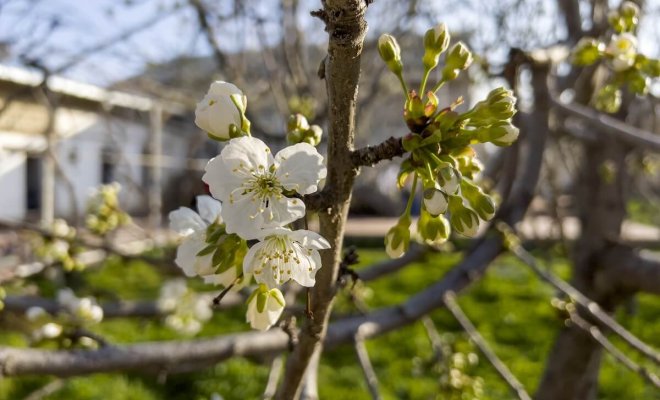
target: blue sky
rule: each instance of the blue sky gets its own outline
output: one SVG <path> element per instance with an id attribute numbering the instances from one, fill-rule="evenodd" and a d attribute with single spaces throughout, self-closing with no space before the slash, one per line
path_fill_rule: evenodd
<path id="1" fill-rule="evenodd" d="M 154 19 L 158 15 L 158 21 L 145 30 L 94 55 L 64 73 L 68 77 L 87 82 L 103 85 L 137 74 L 148 65 L 160 63 L 182 56 L 210 54 L 210 50 L 204 37 L 198 31 L 196 17 L 190 7 L 179 7 L 185 0 L 0 0 L 0 43 L 9 43 L 16 53 L 27 53 L 29 57 L 43 59 L 50 68 L 57 68 L 74 56 L 97 44 L 110 40 L 122 32 Z M 428 0 L 419 2 L 434 14 L 437 21 L 411 21 L 404 29 L 423 30 L 434 22 L 446 21 L 451 30 L 475 32 L 477 45 L 493 42 L 495 22 L 491 14 L 498 9 L 506 10 L 512 42 L 529 40 L 531 30 L 535 31 L 540 44 L 553 42 L 564 35 L 563 27 L 555 25 L 556 5 L 552 0 L 530 0 L 525 7 L 517 12 L 510 5 L 516 4 L 517 0 L 499 0 L 490 2 L 483 0 Z M 245 46 L 255 48 L 259 43 L 253 28 L 244 21 L 223 22 L 219 31 L 221 44 L 226 51 L 232 51 Z M 366 15 L 370 21 L 370 35 L 375 35 L 396 24 L 394 18 L 406 9 L 406 2 L 399 1 L 376 0 Z M 320 20 L 309 17 L 309 11 L 319 7 L 319 1 L 303 0 L 298 20 L 305 31 L 307 41 L 318 42 L 327 40 Z M 654 16 L 652 20 L 645 20 L 642 29 L 642 49 L 648 54 L 658 56 L 658 19 Z M 250 10 L 256 15 L 266 18 L 274 18 L 273 0 L 264 0 Z M 220 14 L 226 13 L 234 1 L 218 0 L 206 2 L 218 8 Z M 267 25 L 270 40 L 276 42 L 279 32 L 276 24 Z M 649 8 L 655 16 L 660 8 L 660 0 L 648 1 Z M 496 60 L 504 55 L 496 48 L 490 48 L 490 56 Z M 537 15 L 532 24 L 522 16 L 531 11 Z M 50 21 L 58 20 L 58 27 L 50 33 Z M 2 62 L 18 65 L 20 60 L 11 58 Z"/>

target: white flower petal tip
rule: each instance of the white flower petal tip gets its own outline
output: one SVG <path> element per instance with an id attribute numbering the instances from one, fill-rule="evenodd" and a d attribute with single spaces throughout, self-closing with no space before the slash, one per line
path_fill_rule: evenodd
<path id="1" fill-rule="evenodd" d="M 243 266 L 243 273 L 253 275 L 256 281 L 265 285 L 270 288 L 274 288 L 292 279 L 304 287 L 312 287 L 315 283 L 315 275 L 321 267 L 321 261 L 319 250 L 330 248 L 330 244 L 322 237 L 314 232 L 303 230 L 291 231 L 283 227 L 270 230 L 265 230 L 263 240 L 251 247 L 244 259 Z"/>

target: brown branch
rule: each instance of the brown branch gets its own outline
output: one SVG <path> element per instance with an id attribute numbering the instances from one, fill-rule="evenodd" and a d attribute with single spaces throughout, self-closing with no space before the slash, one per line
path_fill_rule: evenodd
<path id="1" fill-rule="evenodd" d="M 402 145 L 402 138 L 389 137 L 390 138 L 379 144 L 358 149 L 351 152 L 351 161 L 354 167 L 367 166 L 373 166 L 381 161 L 403 156 L 406 152 Z"/>
<path id="2" fill-rule="evenodd" d="M 563 114 L 579 118 L 586 121 L 589 124 L 600 131 L 609 135 L 614 138 L 632 146 L 643 149 L 658 152 L 660 151 L 660 137 L 650 132 L 627 124 L 617 119 L 583 105 L 574 102 L 566 103 L 562 101 L 553 92 L 549 87 L 551 105 L 558 111 Z"/>
<path id="3" fill-rule="evenodd" d="M 472 323 L 462 310 L 456 301 L 454 292 L 448 291 L 443 297 L 445 305 L 468 335 L 473 343 L 474 342 L 498 373 L 506 382 L 519 399 L 524 400 L 531 400 L 531 398 L 523 386 L 520 382 L 497 356 Z"/>
<path id="4" fill-rule="evenodd" d="M 511 252 L 528 266 L 541 278 L 569 297 L 583 308 L 597 320 L 604 325 L 632 347 L 651 360 L 655 363 L 660 365 L 660 354 L 629 331 L 622 326 L 601 308 L 600 305 L 588 298 L 574 287 L 556 276 L 549 271 L 542 269 L 532 255 L 519 245 L 513 244 L 510 248 Z"/>
<path id="5" fill-rule="evenodd" d="M 605 278 L 598 280 L 599 285 L 608 284 L 627 291 L 634 292 L 640 291 L 649 293 L 660 294 L 660 256 L 639 251 L 623 245 L 618 245 L 613 248 L 604 252 L 601 258 L 601 263 L 604 267 L 599 273 Z"/>
<path id="6" fill-rule="evenodd" d="M 395 272 L 404 267 L 412 263 L 421 260 L 431 249 L 425 246 L 413 244 L 409 250 L 404 256 L 396 259 L 389 259 L 369 266 L 358 271 L 358 276 L 361 281 L 368 282 L 379 278 L 382 276 Z"/>
<path id="7" fill-rule="evenodd" d="M 655 374 L 640 366 L 612 344 L 597 326 L 591 324 L 580 316 L 576 311 L 569 311 L 570 320 L 572 324 L 578 327 L 591 336 L 593 340 L 599 344 L 613 356 L 615 360 L 622 364 L 627 368 L 641 376 L 641 377 L 654 386 L 660 388 L 660 378 Z"/>
<path id="8" fill-rule="evenodd" d="M 168 314 L 160 310 L 155 302 L 143 300 L 144 301 L 130 301 L 112 302 L 104 303 L 100 305 L 104 313 L 104 318 L 148 317 L 156 317 Z M 64 310 L 63 308 L 57 301 L 36 296 L 8 296 L 3 299 L 4 307 L 4 311 L 16 313 L 24 313 L 31 307 L 39 307 L 53 315 Z M 213 306 L 217 310 L 223 310 L 238 306 L 244 303 L 246 297 L 239 293 L 228 293 L 220 304 Z"/>
<path id="9" fill-rule="evenodd" d="M 361 336 L 359 329 L 356 335 L 355 334 L 354 347 L 357 358 L 364 375 L 365 380 L 371 396 L 372 400 L 379 400 L 382 398 L 379 391 L 379 385 L 377 376 L 369 358 L 369 355 L 364 340 Z"/>
<path id="10" fill-rule="evenodd" d="M 300 333 L 300 341 L 287 361 L 286 373 L 277 395 L 278 399 L 290 399 L 299 397 L 303 377 L 313 354 L 320 350 L 326 333 L 332 305 L 337 289 L 338 268 L 342 258 L 342 244 L 353 184 L 357 173 L 351 162 L 351 156 L 355 134 L 355 118 L 362 47 L 367 28 L 365 14 L 367 5 L 364 0 L 327 0 L 323 2 L 326 18 L 326 30 L 329 36 L 325 73 L 325 80 L 328 97 L 328 140 L 327 159 L 328 171 L 326 185 L 334 191 L 336 202 L 319 214 L 320 232 L 330 243 L 332 249 L 321 251 L 322 266 L 316 277 L 316 284 L 312 290 L 312 306 L 313 320 L 307 319 Z"/>

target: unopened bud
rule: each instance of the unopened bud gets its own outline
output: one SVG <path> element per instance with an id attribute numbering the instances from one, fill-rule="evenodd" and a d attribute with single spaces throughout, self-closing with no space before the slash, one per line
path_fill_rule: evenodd
<path id="1" fill-rule="evenodd" d="M 599 40 L 589 37 L 582 37 L 573 50 L 572 55 L 573 63 L 580 66 L 584 66 L 591 65 L 600 59 L 606 46 Z"/>
<path id="2" fill-rule="evenodd" d="M 480 142 L 489 142 L 502 147 L 511 145 L 512 143 L 516 141 L 519 135 L 519 129 L 513 125 L 512 125 L 510 121 L 502 121 L 479 130 L 477 137 Z"/>
<path id="3" fill-rule="evenodd" d="M 457 78 L 461 70 L 465 70 L 470 66 L 473 61 L 473 57 L 471 51 L 461 42 L 459 42 L 451 47 L 446 57 L 446 63 L 443 72 L 443 80 L 446 81 L 452 80 Z"/>
<path id="4" fill-rule="evenodd" d="M 443 215 L 433 216 L 423 210 L 417 224 L 419 234 L 425 242 L 436 245 L 444 243 L 448 238 L 451 231 L 449 222 Z"/>
<path id="5" fill-rule="evenodd" d="M 473 237 L 477 234 L 480 222 L 478 214 L 473 210 L 463 205 L 463 199 L 458 196 L 452 196 L 450 199 L 450 203 L 449 207 L 451 216 L 450 220 L 452 228 L 458 233 L 464 236 Z"/>
<path id="6" fill-rule="evenodd" d="M 431 215 L 436 216 L 444 213 L 447 209 L 448 203 L 445 195 L 442 191 L 433 188 L 429 188 L 424 191 L 423 199 L 425 208 Z"/>
<path id="7" fill-rule="evenodd" d="M 401 59 L 401 55 L 400 48 L 395 38 L 388 34 L 382 34 L 378 40 L 378 50 L 381 57 L 391 71 L 397 75 L 398 75 L 402 72 L 403 66 Z"/>
<path id="8" fill-rule="evenodd" d="M 618 111 L 621 105 L 622 99 L 622 95 L 621 91 L 617 86 L 613 85 L 607 85 L 601 89 L 594 100 L 594 106 L 599 110 L 609 113 L 614 113 Z"/>
<path id="9" fill-rule="evenodd" d="M 424 37 L 424 42 L 425 52 L 423 59 L 424 66 L 429 70 L 434 68 L 438 65 L 440 54 L 447 50 L 450 40 L 450 36 L 447 30 L 446 24 L 442 23 L 427 31 Z"/>
<path id="10" fill-rule="evenodd" d="M 386 252 L 390 258 L 398 258 L 404 255 L 407 250 L 408 250 L 410 242 L 410 233 L 409 229 L 410 223 L 410 217 L 405 216 L 400 218 L 398 223 L 389 230 L 385 238 L 385 246 Z"/>
<path id="11" fill-rule="evenodd" d="M 453 195 L 458 189 L 461 179 L 460 173 L 452 167 L 448 166 L 447 167 L 441 168 L 437 178 L 437 182 L 446 194 Z"/>

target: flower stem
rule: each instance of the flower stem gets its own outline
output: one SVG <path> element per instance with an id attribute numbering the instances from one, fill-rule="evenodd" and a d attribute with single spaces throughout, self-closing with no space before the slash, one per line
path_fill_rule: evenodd
<path id="1" fill-rule="evenodd" d="M 397 78 L 398 78 L 404 92 L 404 95 L 407 100 L 409 96 L 408 88 L 403 78 L 402 73 L 398 73 L 400 74 L 397 74 Z"/>
<path id="2" fill-rule="evenodd" d="M 415 196 L 416 188 L 417 186 L 418 176 L 415 172 L 413 179 L 410 196 L 409 197 L 404 215 L 405 216 L 410 217 L 413 203 Z"/>
<path id="3" fill-rule="evenodd" d="M 433 93 L 437 92 L 446 82 L 444 79 L 441 79 L 432 90 Z"/>
<path id="4" fill-rule="evenodd" d="M 420 90 L 419 94 L 422 98 L 423 97 L 427 83 L 428 78 L 431 70 L 430 69 L 425 67 L 425 70 L 423 78 L 420 86 Z"/>

